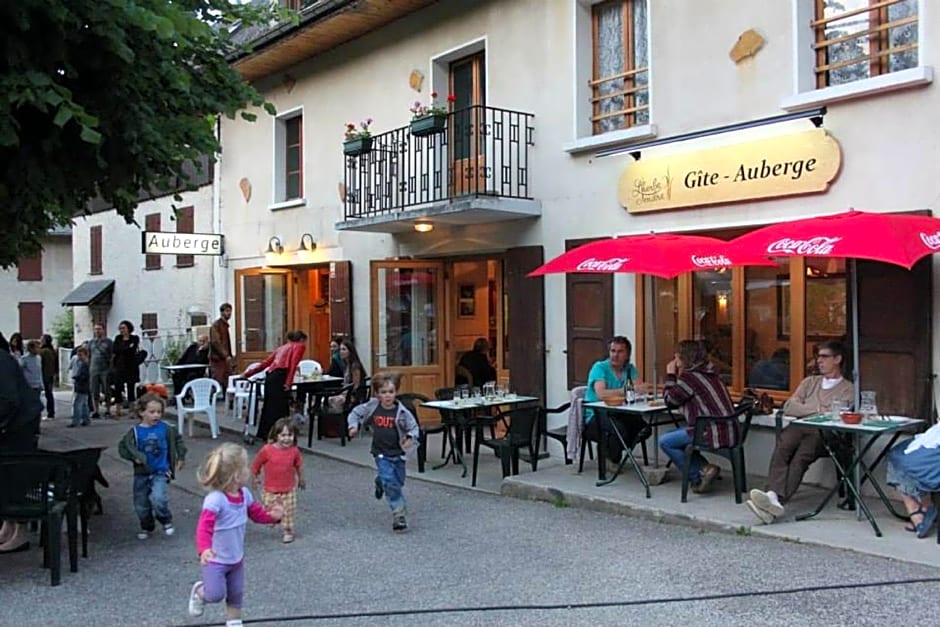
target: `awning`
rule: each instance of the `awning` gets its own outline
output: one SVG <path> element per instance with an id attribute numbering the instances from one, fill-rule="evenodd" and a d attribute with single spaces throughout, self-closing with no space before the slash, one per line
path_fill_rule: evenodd
<path id="1" fill-rule="evenodd" d="M 106 280 L 88 281 L 84 282 L 70 292 L 60 303 L 65 306 L 111 304 L 111 297 L 113 292 L 115 280 Z"/>

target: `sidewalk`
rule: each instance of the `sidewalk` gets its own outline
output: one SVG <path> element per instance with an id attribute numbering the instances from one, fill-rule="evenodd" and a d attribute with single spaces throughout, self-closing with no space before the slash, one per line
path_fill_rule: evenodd
<path id="1" fill-rule="evenodd" d="M 762 525 L 745 506 L 735 504 L 730 472 L 725 472 L 712 493 L 705 495 L 690 493 L 686 504 L 680 502 L 681 484 L 673 470 L 670 481 L 651 488 L 652 498 L 646 499 L 642 486 L 629 469 L 609 486 L 596 487 L 596 462 L 586 460 L 583 474 L 577 473 L 577 463 L 565 466 L 560 446 L 549 440 L 550 457 L 539 461 L 536 474 L 525 461 L 520 464 L 520 475 L 502 479 L 499 461 L 490 449 L 481 449 L 476 489 L 470 486 L 471 455 L 465 455 L 468 468 L 467 477 L 461 477 L 462 469 L 451 464 L 437 470 L 431 468 L 440 462 L 441 435 L 434 435 L 428 443 L 428 463 L 425 473 L 418 473 L 415 460 L 409 460 L 408 478 L 519 498 L 548 501 L 560 505 L 603 511 L 730 533 L 770 537 L 793 542 L 821 545 L 936 567 L 940 567 L 940 549 L 934 535 L 922 540 L 903 530 L 903 523 L 892 516 L 876 498 L 866 498 L 884 535 L 878 539 L 865 517 L 858 521 L 856 513 L 838 510 L 833 502 L 815 519 Z M 85 428 L 66 429 L 68 411 L 64 405 L 69 393 L 61 392 L 57 394 L 60 419 L 43 422 L 43 447 L 52 442 L 89 446 L 109 446 L 105 456 L 117 458 L 117 441 L 134 422 L 129 417 L 120 420 L 102 419 Z M 214 442 L 209 436 L 207 421 L 199 414 L 193 438 L 186 435 L 190 467 L 194 468 L 217 443 L 224 440 L 241 441 L 242 423 L 229 419 L 219 404 L 222 437 Z M 313 440 L 312 449 L 307 449 L 305 432 L 301 444 L 305 452 L 348 463 L 371 467 L 373 463 L 369 450 L 370 437 L 356 438 L 341 448 L 338 439 Z M 803 486 L 788 507 L 788 514 L 803 513 L 813 510 L 826 494 L 819 487 Z M 183 473 L 175 485 L 200 496 L 203 492 L 193 473 Z M 763 486 L 761 477 L 749 477 L 749 486 Z M 168 408 L 168 419 L 175 422 L 175 408 Z M 249 450 L 256 451 L 260 444 L 256 442 Z"/>

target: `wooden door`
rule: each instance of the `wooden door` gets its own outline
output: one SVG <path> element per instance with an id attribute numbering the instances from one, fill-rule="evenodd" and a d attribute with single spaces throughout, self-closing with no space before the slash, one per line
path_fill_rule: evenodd
<path id="1" fill-rule="evenodd" d="M 486 163 L 484 130 L 487 126 L 485 104 L 485 72 L 484 53 L 481 52 L 454 62 L 450 65 L 450 94 L 454 96 L 453 112 L 449 129 L 450 163 L 450 196 L 482 193 L 486 191 Z"/>
<path id="2" fill-rule="evenodd" d="M 286 340 L 286 334 L 295 322 L 293 313 L 294 291 L 291 271 L 255 268 L 235 271 L 235 291 L 236 301 L 234 315 L 235 322 L 232 343 L 237 356 L 239 370 L 243 370 L 248 364 L 261 360 Z"/>
<path id="3" fill-rule="evenodd" d="M 932 385 L 931 340 L 932 259 L 928 257 L 917 263 L 911 271 L 893 265 L 870 261 L 858 261 L 860 382 L 862 390 L 876 390 L 878 410 L 882 412 L 929 419 L 932 413 L 931 394 Z M 851 347 L 851 336 L 846 340 Z"/>
<path id="4" fill-rule="evenodd" d="M 429 261 L 373 261 L 370 266 L 371 284 L 372 373 L 384 370 L 396 371 L 402 375 L 401 391 L 421 393 L 433 398 L 436 389 L 446 386 L 444 360 L 444 321 L 447 314 L 444 293 L 444 263 Z"/>
<path id="5" fill-rule="evenodd" d="M 352 311 L 352 273 L 350 261 L 336 261 L 329 264 L 329 291 L 330 333 L 331 337 L 339 336 L 346 337 L 351 337 L 353 328 Z"/>
<path id="6" fill-rule="evenodd" d="M 544 277 L 527 277 L 531 271 L 543 264 L 543 246 L 529 246 L 508 249 L 504 256 L 504 292 L 508 298 L 507 317 L 509 347 L 507 361 L 510 373 L 510 385 L 517 393 L 539 397 L 545 403 L 545 316 Z"/>
<path id="7" fill-rule="evenodd" d="M 566 275 L 567 375 L 569 389 L 586 384 L 589 371 L 595 361 L 605 358 L 607 354 L 607 343 L 613 335 L 613 274 L 586 274 L 570 273 Z M 593 240 L 566 241 L 566 250 L 570 250 Z"/>

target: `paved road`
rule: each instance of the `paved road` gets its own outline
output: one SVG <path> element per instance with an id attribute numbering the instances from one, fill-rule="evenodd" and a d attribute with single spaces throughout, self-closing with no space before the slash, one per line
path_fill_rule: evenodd
<path id="1" fill-rule="evenodd" d="M 255 525 L 248 530 L 246 622 L 267 625 L 674 625 L 832 625 L 937 624 L 940 602 L 935 600 L 940 571 L 846 552 L 744 536 L 730 536 L 624 517 L 505 498 L 416 481 L 408 482 L 411 532 L 394 536 L 387 508 L 372 498 L 372 473 L 365 468 L 307 456 L 308 491 L 301 496 L 298 539 L 293 545 L 281 545 L 277 531 Z M 203 623 L 189 619 L 185 607 L 189 586 L 198 574 L 191 537 L 202 498 L 182 482 L 171 489 L 171 506 L 177 518 L 178 535 L 138 541 L 130 499 L 130 467 L 117 460 L 111 448 L 103 464 L 112 489 L 104 491 L 106 516 L 95 519 L 89 559 L 81 561 L 79 574 L 64 573 L 61 587 L 49 588 L 47 572 L 38 568 L 39 551 L 0 556 L 0 625 L 175 625 L 219 623 L 222 613 L 219 607 L 208 606 Z M 204 439 L 194 441 L 194 463 L 211 443 Z M 932 540 L 922 540 L 924 551 L 940 550 Z"/>

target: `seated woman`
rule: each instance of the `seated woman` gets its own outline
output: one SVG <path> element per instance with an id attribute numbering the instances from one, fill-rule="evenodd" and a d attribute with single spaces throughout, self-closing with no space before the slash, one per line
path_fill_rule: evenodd
<path id="1" fill-rule="evenodd" d="M 193 364 L 208 365 L 209 361 L 209 336 L 204 334 L 197 337 L 197 341 L 189 345 L 180 358 L 177 360 L 176 365 L 189 365 Z M 189 381 L 205 376 L 205 371 L 197 368 L 189 368 L 191 369 L 178 370 L 174 371 L 172 377 L 174 389 L 174 393 L 178 394 Z"/>
<path id="2" fill-rule="evenodd" d="M 925 538 L 937 519 L 937 509 L 931 502 L 931 492 L 940 491 L 940 423 L 913 439 L 897 444 L 888 455 L 886 477 L 887 483 L 898 490 L 910 518 L 910 523 L 904 529 L 917 533 L 918 538 Z"/>
<path id="3" fill-rule="evenodd" d="M 465 352 L 457 363 L 468 371 L 473 380 L 468 381 L 465 377 L 458 374 L 455 381 L 456 385 L 469 384 L 479 387 L 488 382 L 496 381 L 497 373 L 490 361 L 489 354 L 489 344 L 486 338 L 480 337 L 475 340 L 471 351 Z"/>
<path id="4" fill-rule="evenodd" d="M 343 385 L 353 384 L 354 403 L 358 404 L 367 401 L 368 391 L 365 381 L 367 377 L 365 369 L 351 340 L 344 337 L 340 342 L 339 350 L 343 365 Z M 331 412 L 341 412 L 345 401 L 345 394 L 339 394 L 329 398 L 328 405 Z"/>
<path id="5" fill-rule="evenodd" d="M 734 413 L 734 405 L 719 375 L 710 363 L 705 343 L 695 340 L 684 340 L 679 343 L 674 359 L 666 365 L 667 374 L 664 389 L 664 399 L 667 407 L 680 409 L 688 424 L 688 428 L 675 430 L 659 438 L 659 446 L 681 472 L 685 463 L 685 449 L 693 440 L 695 420 L 700 416 L 726 416 Z M 720 473 L 720 467 L 707 462 L 703 456 L 696 452 L 690 463 L 689 480 L 695 493 L 705 493 Z"/>

